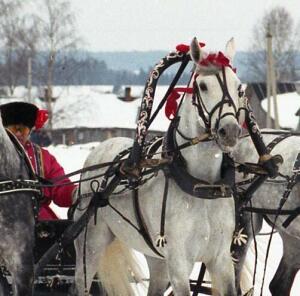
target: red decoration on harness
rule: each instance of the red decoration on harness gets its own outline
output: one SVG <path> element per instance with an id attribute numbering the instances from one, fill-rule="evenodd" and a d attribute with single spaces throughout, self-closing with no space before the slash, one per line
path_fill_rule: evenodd
<path id="1" fill-rule="evenodd" d="M 35 123 L 35 128 L 38 129 L 42 128 L 48 119 L 49 117 L 48 111 L 46 110 L 39 110 L 38 109 L 36 118 Z"/>
<path id="2" fill-rule="evenodd" d="M 206 58 L 202 59 L 199 64 L 202 66 L 205 66 L 214 65 L 221 68 L 222 66 L 227 67 L 225 66 L 230 67 L 236 74 L 236 68 L 233 68 L 231 64 L 230 65 L 230 60 L 221 52 L 220 51 L 217 53 L 213 53 L 209 54 Z M 180 44 L 176 46 L 176 50 L 183 53 L 187 53 L 190 49 L 190 45 Z M 206 46 L 205 45 L 205 43 L 199 42 L 199 46 L 202 47 Z"/>
<path id="3" fill-rule="evenodd" d="M 176 46 L 176 50 L 183 53 L 187 53 L 190 49 L 190 46 L 188 45 L 182 44 L 180 44 Z M 200 47 L 204 47 L 205 45 L 205 43 L 199 42 L 199 45 Z"/>
<path id="4" fill-rule="evenodd" d="M 165 113 L 166 117 L 170 120 L 174 118 L 176 114 L 177 108 L 178 107 L 177 100 L 181 96 L 179 93 L 179 92 L 191 94 L 193 93 L 193 88 L 187 87 L 177 87 L 179 88 L 174 88 L 168 97 L 167 100 L 165 108 Z"/>
<path id="5" fill-rule="evenodd" d="M 202 59 L 199 63 L 201 66 L 205 66 L 214 65 L 221 68 L 222 67 L 228 67 L 232 68 L 233 71 L 236 72 L 236 68 L 233 68 L 231 64 L 230 65 L 230 60 L 221 52 L 220 51 L 217 53 L 213 53 L 209 54 L 206 58 Z"/>
<path id="6" fill-rule="evenodd" d="M 181 95 L 178 93 L 181 92 L 191 94 L 193 93 L 193 88 L 187 87 L 183 87 L 181 88 L 174 88 L 168 97 L 167 100 L 165 108 L 165 113 L 166 117 L 170 120 L 174 118 L 176 114 L 178 105 L 177 103 L 178 97 L 179 99 Z M 219 51 L 218 53 L 213 53 L 209 54 L 206 58 L 202 59 L 199 63 L 199 65 L 204 66 L 208 66 L 213 65 L 220 68 L 223 67 L 230 67 L 236 73 L 236 69 L 231 66 L 230 61 L 223 53 Z M 180 44 L 176 46 L 176 50 L 183 53 L 187 53 L 190 49 L 190 46 L 184 44 Z M 199 47 L 204 47 L 206 43 L 199 42 Z M 197 74 L 195 77 L 196 78 Z"/>

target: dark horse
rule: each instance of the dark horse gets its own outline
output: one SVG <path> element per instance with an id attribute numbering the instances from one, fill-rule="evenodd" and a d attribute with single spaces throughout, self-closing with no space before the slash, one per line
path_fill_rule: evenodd
<path id="1" fill-rule="evenodd" d="M 18 152 L 3 126 L 0 115 L 0 164 L 1 168 L 0 173 L 0 227 L 1 231 L 0 250 L 0 265 L 5 267 L 11 275 L 13 294 L 23 296 L 32 295 L 34 275 L 33 269 L 34 263 L 33 255 L 34 239 L 34 224 L 35 226 L 33 205 L 34 197 L 33 189 L 25 188 L 16 188 L 25 184 L 23 180 L 28 180 L 30 174 L 22 156 L 22 152 Z M 5 278 L 2 276 L 0 282 L 0 295 L 8 295 Z"/>

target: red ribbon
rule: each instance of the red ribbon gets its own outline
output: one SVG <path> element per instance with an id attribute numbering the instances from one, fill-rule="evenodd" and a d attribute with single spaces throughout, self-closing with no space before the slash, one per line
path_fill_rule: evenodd
<path id="1" fill-rule="evenodd" d="M 165 113 L 166 117 L 170 120 L 174 118 L 176 114 L 178 105 L 177 103 L 178 97 L 179 99 L 181 95 L 178 93 L 181 92 L 191 94 L 193 93 L 193 88 L 185 87 L 181 87 L 183 88 L 174 88 L 168 97 L 167 100 L 165 108 Z M 231 66 L 230 61 L 223 53 L 219 51 L 218 53 L 214 53 L 210 54 L 205 58 L 201 60 L 199 64 L 202 66 L 205 66 L 214 65 L 221 68 L 222 67 L 230 67 L 236 73 L 236 69 Z M 190 46 L 184 44 L 180 44 L 176 46 L 176 50 L 183 53 L 187 53 L 190 49 Z M 204 47 L 205 43 L 200 42 L 199 45 L 200 47 Z"/>
<path id="2" fill-rule="evenodd" d="M 181 94 L 180 96 L 179 92 L 184 93 L 192 94 L 193 92 L 193 88 L 187 87 L 176 87 L 178 88 L 174 88 L 168 97 L 167 100 L 165 108 L 165 113 L 166 117 L 170 120 L 174 118 L 176 114 L 178 105 L 177 102 L 178 98 L 180 98 Z"/>
<path id="3" fill-rule="evenodd" d="M 222 66 L 226 67 L 226 66 L 231 68 L 234 72 L 236 72 L 236 68 L 233 68 L 231 64 L 230 65 L 230 61 L 220 50 L 218 53 L 214 53 L 210 54 L 204 59 L 201 60 L 200 64 L 201 66 L 205 66 L 214 65 L 218 67 L 222 67 Z M 184 44 L 180 44 L 176 46 L 176 50 L 183 53 L 187 53 L 190 49 L 190 46 Z M 206 46 L 205 45 L 205 43 L 199 42 L 199 46 L 202 47 Z"/>
<path id="4" fill-rule="evenodd" d="M 49 118 L 49 114 L 47 110 L 44 110 L 42 109 L 37 111 L 37 114 L 35 122 L 35 128 L 38 129 L 42 128 L 48 119 Z"/>
<path id="5" fill-rule="evenodd" d="M 233 68 L 232 69 L 235 73 L 236 71 L 236 69 L 231 66 L 230 61 L 220 50 L 218 53 L 214 53 L 210 54 L 204 59 L 201 60 L 199 64 L 202 66 L 205 66 L 214 65 L 218 67 L 223 67 L 221 66 Z"/>
<path id="6" fill-rule="evenodd" d="M 190 49 L 190 46 L 188 45 L 182 44 L 180 44 L 176 46 L 176 50 L 183 53 L 187 53 Z M 206 46 L 205 45 L 205 43 L 201 42 L 199 42 L 199 46 L 202 47 Z"/>

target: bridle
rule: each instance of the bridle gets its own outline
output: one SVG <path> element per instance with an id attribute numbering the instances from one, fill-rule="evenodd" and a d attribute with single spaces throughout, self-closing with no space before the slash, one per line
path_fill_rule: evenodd
<path id="1" fill-rule="evenodd" d="M 192 103 L 196 108 L 199 116 L 204 123 L 204 127 L 207 133 L 211 135 L 215 135 L 219 127 L 220 121 L 227 116 L 233 116 L 239 123 L 240 108 L 236 106 L 228 90 L 225 70 L 225 66 L 222 66 L 222 75 L 223 81 L 221 78 L 219 73 L 215 74 L 215 75 L 222 90 L 222 98 L 209 112 L 205 105 L 201 95 L 201 90 L 200 90 L 196 80 L 197 76 L 195 78 L 193 85 L 193 90 Z M 212 118 L 214 114 L 218 109 L 218 115 L 215 126 L 216 127 L 212 128 Z M 234 112 L 228 112 L 222 113 L 224 105 L 228 105 L 233 108 Z M 239 94 L 239 98 L 242 98 L 244 96 L 244 92 L 242 91 L 241 86 L 238 88 Z"/>

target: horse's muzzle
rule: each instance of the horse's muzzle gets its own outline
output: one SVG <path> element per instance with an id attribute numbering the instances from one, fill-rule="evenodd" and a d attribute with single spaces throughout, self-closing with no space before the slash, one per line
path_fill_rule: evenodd
<path id="1" fill-rule="evenodd" d="M 228 123 L 218 129 L 217 133 L 222 145 L 228 146 L 232 147 L 236 145 L 237 141 L 237 140 L 241 134 L 242 129 L 241 128 L 238 124 L 234 123 Z"/>

